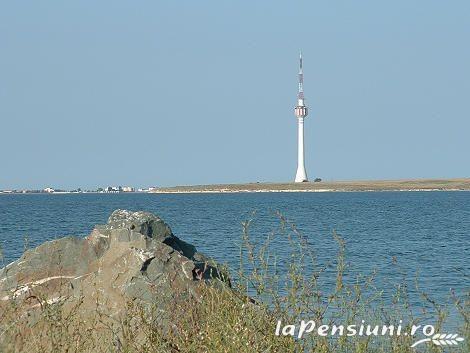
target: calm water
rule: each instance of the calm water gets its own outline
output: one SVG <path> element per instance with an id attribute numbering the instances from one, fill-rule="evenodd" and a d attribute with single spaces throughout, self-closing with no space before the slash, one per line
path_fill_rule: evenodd
<path id="1" fill-rule="evenodd" d="M 262 239 L 271 231 L 279 228 L 279 222 L 272 212 L 279 210 L 290 220 L 296 224 L 312 245 L 322 264 L 335 259 L 337 248 L 331 236 L 334 229 L 346 240 L 347 259 L 356 271 L 369 273 L 374 269 L 378 270 L 377 286 L 390 293 L 394 283 L 400 281 L 403 271 L 412 279 L 419 271 L 419 283 L 422 289 L 428 293 L 438 302 L 448 302 L 451 287 L 461 294 L 469 290 L 470 260 L 470 192 L 364 192 L 360 193 L 265 193 L 243 194 L 79 194 L 57 195 L 0 195 L 0 238 L 5 264 L 21 256 L 26 236 L 30 247 L 64 235 L 87 235 L 95 224 L 105 223 L 110 213 L 117 208 L 151 211 L 161 216 L 172 228 L 175 235 L 196 245 L 199 250 L 236 268 L 242 221 L 252 217 L 252 212 L 256 211 L 255 221 L 252 230 L 252 237 Z M 281 260 L 281 266 L 286 243 L 276 240 L 273 245 Z M 392 265 L 393 256 L 398 260 L 399 267 Z"/>

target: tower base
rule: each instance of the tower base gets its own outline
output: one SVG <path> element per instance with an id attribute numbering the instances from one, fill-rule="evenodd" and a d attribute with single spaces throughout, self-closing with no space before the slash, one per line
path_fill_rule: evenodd
<path id="1" fill-rule="evenodd" d="M 294 182 L 297 183 L 304 182 L 308 182 L 308 179 L 306 174 L 305 169 L 301 170 L 303 169 L 297 171 L 296 176 Z"/>
<path id="2" fill-rule="evenodd" d="M 310 182 L 306 179 L 302 179 L 304 180 L 296 180 L 293 182 L 297 183 Z"/>

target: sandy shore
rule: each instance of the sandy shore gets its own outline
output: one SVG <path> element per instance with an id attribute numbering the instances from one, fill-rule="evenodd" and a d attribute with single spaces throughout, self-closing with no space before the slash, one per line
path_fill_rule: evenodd
<path id="1" fill-rule="evenodd" d="M 246 192 L 342 192 L 365 191 L 455 191 L 470 190 L 470 178 L 461 178 L 457 179 L 420 179 L 398 180 L 382 180 L 360 181 L 331 181 L 296 183 L 256 183 L 234 184 L 221 184 L 184 186 L 164 187 L 155 189 L 150 192 L 155 193 L 223 193 Z"/>

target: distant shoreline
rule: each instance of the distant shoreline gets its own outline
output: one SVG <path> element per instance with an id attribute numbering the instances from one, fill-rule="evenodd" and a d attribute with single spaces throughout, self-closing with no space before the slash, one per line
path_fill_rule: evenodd
<path id="1" fill-rule="evenodd" d="M 75 194 L 145 194 L 149 193 L 164 194 L 186 194 L 209 193 L 264 193 L 309 192 L 413 192 L 446 191 L 470 191 L 470 178 L 457 178 L 453 179 L 418 179 L 384 180 L 346 181 L 330 181 L 295 183 L 251 183 L 229 184 L 190 185 L 167 187 L 155 187 L 150 190 L 127 192 L 75 191 L 37 192 L 10 192 L 0 191 L 0 195 L 52 195 Z"/>
<path id="2" fill-rule="evenodd" d="M 380 192 L 393 191 L 397 192 L 422 191 L 470 191 L 470 178 L 461 178 L 457 179 L 417 179 L 395 180 L 346 181 L 331 181 L 296 183 L 258 183 L 201 185 L 164 187 L 154 189 L 148 193 L 162 193 L 166 194 L 175 193 L 252 193 L 256 192 L 263 193 L 288 192 Z"/>

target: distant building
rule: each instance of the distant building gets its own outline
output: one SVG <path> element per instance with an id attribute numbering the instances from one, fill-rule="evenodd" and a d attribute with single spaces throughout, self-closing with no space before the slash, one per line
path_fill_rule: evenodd
<path id="1" fill-rule="evenodd" d="M 125 187 L 119 186 L 108 186 L 103 189 L 99 188 L 98 191 L 101 192 L 110 193 L 129 192 L 135 192 L 135 188 L 130 186 L 123 186 Z"/>
<path id="2" fill-rule="evenodd" d="M 104 192 L 109 193 L 117 193 L 119 192 L 119 188 L 117 187 L 109 186 L 104 188 Z"/>
<path id="3" fill-rule="evenodd" d="M 44 189 L 43 188 L 43 192 L 50 193 L 54 193 L 55 191 L 55 190 L 49 187 L 48 187 Z"/>

